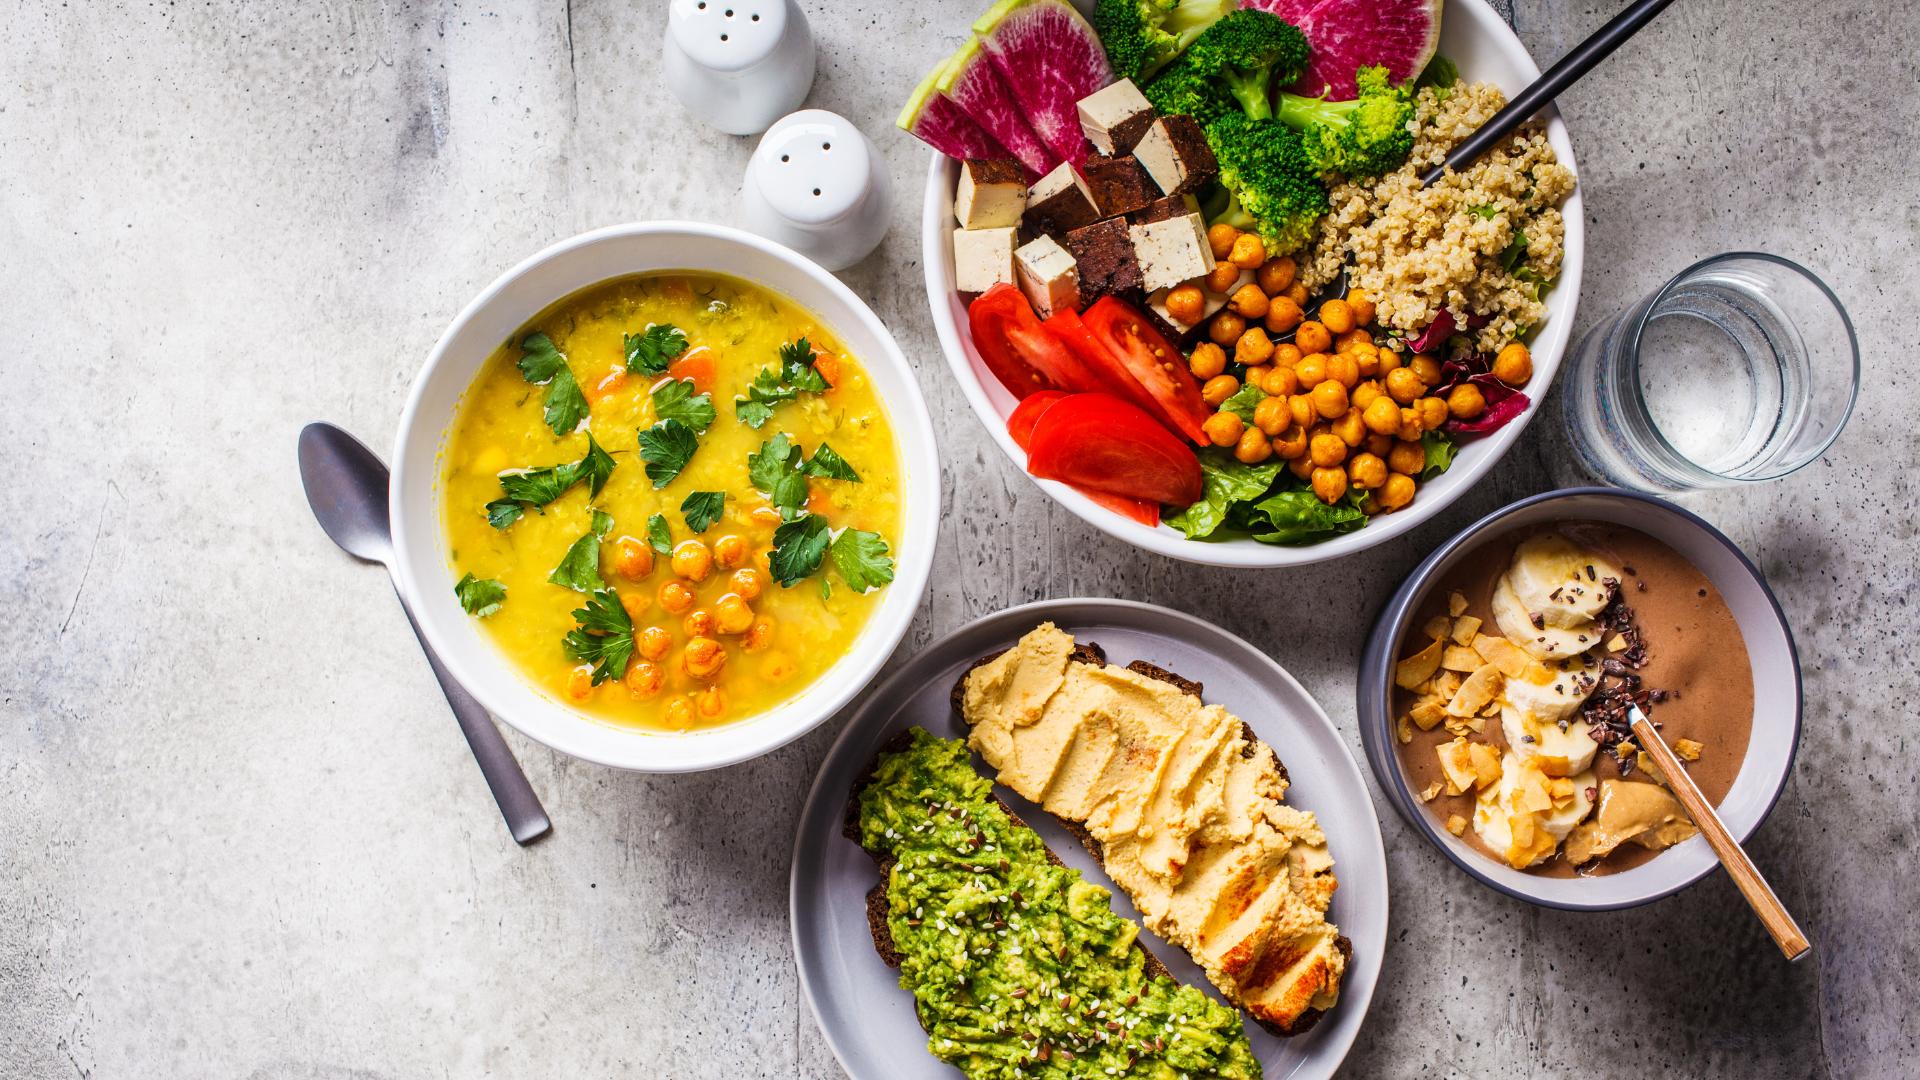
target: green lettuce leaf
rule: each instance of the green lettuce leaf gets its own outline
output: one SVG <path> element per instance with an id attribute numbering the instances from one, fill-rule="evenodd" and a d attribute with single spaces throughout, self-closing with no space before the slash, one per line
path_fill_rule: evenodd
<path id="1" fill-rule="evenodd" d="M 1204 539 L 1213 535 L 1228 519 L 1229 511 L 1237 504 L 1248 504 L 1261 498 L 1272 486 L 1284 466 L 1277 458 L 1254 466 L 1240 462 L 1223 449 L 1204 450 L 1199 454 L 1204 483 L 1202 499 L 1162 520 L 1192 539 Z"/>

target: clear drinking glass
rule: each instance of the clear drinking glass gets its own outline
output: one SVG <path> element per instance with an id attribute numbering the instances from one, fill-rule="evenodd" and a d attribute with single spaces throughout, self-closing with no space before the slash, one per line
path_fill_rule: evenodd
<path id="1" fill-rule="evenodd" d="M 1815 460 L 1832 444 L 1852 411 L 1860 379 L 1858 347 L 1849 317 L 1832 290 L 1811 272 L 1788 260 L 1765 253 L 1730 252 L 1695 263 L 1637 304 L 1588 332 L 1560 377 L 1566 429 L 1580 466 L 1609 484 L 1661 493 L 1680 493 L 1780 478 Z"/>

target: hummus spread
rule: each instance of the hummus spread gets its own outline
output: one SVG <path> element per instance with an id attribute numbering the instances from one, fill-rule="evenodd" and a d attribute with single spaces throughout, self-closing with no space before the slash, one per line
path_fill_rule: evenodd
<path id="1" fill-rule="evenodd" d="M 1333 1007 L 1347 960 L 1344 941 L 1325 915 L 1336 884 L 1327 843 L 1314 815 L 1282 803 L 1289 781 L 1271 749 L 1254 739 L 1237 717 L 1170 684 L 1120 667 L 1070 662 L 1074 639 L 1048 622 L 966 678 L 962 711 L 972 730 L 969 743 L 998 773 L 999 781 L 1058 817 L 1079 823 L 1099 843 L 1107 874 L 1130 895 L 1149 929 L 1186 950 L 1230 1000 L 1278 1031 L 1291 1032 L 1309 1012 Z"/>

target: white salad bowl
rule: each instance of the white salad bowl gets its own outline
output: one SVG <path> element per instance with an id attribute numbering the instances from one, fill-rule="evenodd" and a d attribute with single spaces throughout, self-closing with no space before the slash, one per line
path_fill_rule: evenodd
<path id="1" fill-rule="evenodd" d="M 901 640 L 926 591 L 936 542 L 941 480 L 931 420 L 914 374 L 892 336 L 865 303 L 822 267 L 777 244 L 732 228 L 685 222 L 652 222 L 607 227 L 559 242 L 504 273 L 462 310 L 435 345 L 413 386 L 397 435 L 389 498 L 399 587 L 413 606 L 422 630 L 455 677 L 495 716 L 552 748 L 599 764 L 646 772 L 687 772 L 731 764 L 778 748 L 832 716 L 869 683 Z M 491 353 L 542 309 L 582 288 L 625 275 L 662 270 L 721 273 L 743 279 L 782 295 L 820 319 L 860 362 L 888 413 L 901 460 L 902 531 L 894 547 L 895 579 L 844 657 L 797 697 L 768 711 L 727 725 L 684 732 L 654 731 L 605 723 L 534 687 L 459 606 L 445 525 L 440 470 L 451 427 L 468 389 Z"/>
<path id="2" fill-rule="evenodd" d="M 1531 404 L 1518 418 L 1488 436 L 1463 442 L 1449 471 L 1421 485 L 1413 503 L 1400 511 L 1375 517 L 1365 528 L 1314 544 L 1295 547 L 1269 545 L 1245 538 L 1216 541 L 1192 541 L 1166 524 L 1150 528 L 1103 507 L 1064 483 L 1035 479 L 1041 489 L 1074 514 L 1112 536 L 1157 553 L 1196 563 L 1250 568 L 1307 565 L 1366 550 L 1408 532 L 1444 509 L 1494 467 L 1535 417 L 1570 341 L 1583 271 L 1584 223 L 1581 193 L 1577 185 L 1563 205 L 1565 232 L 1561 277 L 1545 298 L 1548 315 L 1531 344 L 1535 374 L 1525 389 Z M 925 278 L 933 320 L 946 357 L 974 412 L 1009 458 L 1024 470 L 1027 457 L 1007 433 L 1006 419 L 1018 402 L 991 374 L 971 342 L 965 301 L 955 287 L 952 245 L 953 197 L 958 178 L 958 162 L 934 151 L 925 191 L 922 220 Z M 1511 97 L 1541 74 L 1523 44 L 1485 0 L 1447 0 L 1438 52 L 1455 62 L 1464 80 L 1495 83 Z M 1559 161 L 1579 174 L 1568 132 L 1556 109 L 1549 107 L 1541 115 Z"/>

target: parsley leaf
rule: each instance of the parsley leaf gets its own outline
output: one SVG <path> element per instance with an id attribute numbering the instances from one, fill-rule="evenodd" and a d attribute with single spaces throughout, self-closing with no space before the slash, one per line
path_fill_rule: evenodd
<path id="1" fill-rule="evenodd" d="M 846 528 L 831 543 L 830 554 L 834 567 L 849 586 L 860 593 L 891 583 L 894 576 L 894 564 L 888 553 L 888 545 L 879 533 Z"/>
<path id="2" fill-rule="evenodd" d="M 815 366 L 816 356 L 808 340 L 803 336 L 798 341 L 782 345 L 779 349 L 782 381 L 797 390 L 818 393 L 826 391 L 831 385 Z"/>
<path id="3" fill-rule="evenodd" d="M 770 503 L 781 510 L 783 519 L 790 521 L 798 516 L 807 499 L 806 479 L 802 471 L 801 449 L 782 431 L 766 442 L 758 452 L 748 455 L 749 477 L 756 489 L 766 494 Z"/>
<path id="4" fill-rule="evenodd" d="M 626 366 L 629 373 L 661 374 L 665 372 L 671 360 L 686 351 L 688 344 L 686 336 L 679 328 L 670 324 L 650 324 L 641 335 L 624 335 L 623 341 Z"/>
<path id="5" fill-rule="evenodd" d="M 749 387 L 747 396 L 736 398 L 734 404 L 736 419 L 757 431 L 772 417 L 774 405 L 794 398 L 798 392 L 794 388 L 782 385 L 778 376 L 772 369 L 762 369 Z"/>
<path id="6" fill-rule="evenodd" d="M 860 482 L 861 478 L 851 465 L 827 444 L 823 442 L 818 446 L 810 459 L 804 464 L 802 471 L 809 476 L 856 482 Z"/>
<path id="7" fill-rule="evenodd" d="M 670 380 L 653 389 L 651 394 L 656 416 L 662 420 L 678 420 L 697 433 L 705 433 L 713 424 L 717 416 L 710 393 L 695 394 L 692 380 Z"/>
<path id="8" fill-rule="evenodd" d="M 503 583 L 494 579 L 477 579 L 469 572 L 455 585 L 455 592 L 463 608 L 468 614 L 478 617 L 486 617 L 498 611 L 504 602 L 507 590 Z"/>
<path id="9" fill-rule="evenodd" d="M 584 607 L 571 612 L 578 626 L 565 635 L 563 647 L 568 658 L 593 664 L 592 682 L 595 686 L 607 680 L 621 678 L 635 650 L 633 623 L 613 589 L 602 588 L 591 593 Z"/>
<path id="10" fill-rule="evenodd" d="M 694 430 L 679 419 L 664 419 L 638 433 L 639 455 L 646 464 L 646 473 L 656 489 L 664 487 L 681 473 L 699 446 Z"/>
<path id="11" fill-rule="evenodd" d="M 561 561 L 549 575 L 548 582 L 584 593 L 590 593 L 605 589 L 607 585 L 599 572 L 600 544 L 612 527 L 612 517 L 596 509 L 592 515 L 591 529 L 568 548 Z"/>
<path id="12" fill-rule="evenodd" d="M 590 496 L 598 496 L 614 468 L 615 461 L 588 433 L 588 453 L 578 461 L 543 468 L 506 471 L 499 475 L 504 497 L 485 505 L 490 524 L 497 529 L 503 529 L 520 519 L 525 509 L 542 507 L 554 501 L 581 480 L 587 480 Z"/>
<path id="13" fill-rule="evenodd" d="M 517 363 L 524 379 L 531 384 L 546 384 L 547 388 L 543 401 L 545 423 L 557 437 L 575 431 L 588 413 L 588 403 L 563 354 L 557 348 L 546 334 L 537 332 L 527 336 L 521 343 L 523 355 Z"/>
<path id="14" fill-rule="evenodd" d="M 671 550 L 671 537 L 667 520 L 663 514 L 655 513 L 649 517 L 647 526 L 649 545 L 658 554 L 669 554 Z"/>
<path id="15" fill-rule="evenodd" d="M 774 535 L 774 546 L 769 557 L 769 567 L 774 578 L 784 587 L 791 587 L 819 569 L 830 542 L 829 526 L 823 517 L 810 514 L 780 525 Z"/>
<path id="16" fill-rule="evenodd" d="M 683 500 L 680 509 L 688 527 L 693 533 L 703 533 L 721 517 L 725 496 L 721 491 L 694 491 Z"/>

